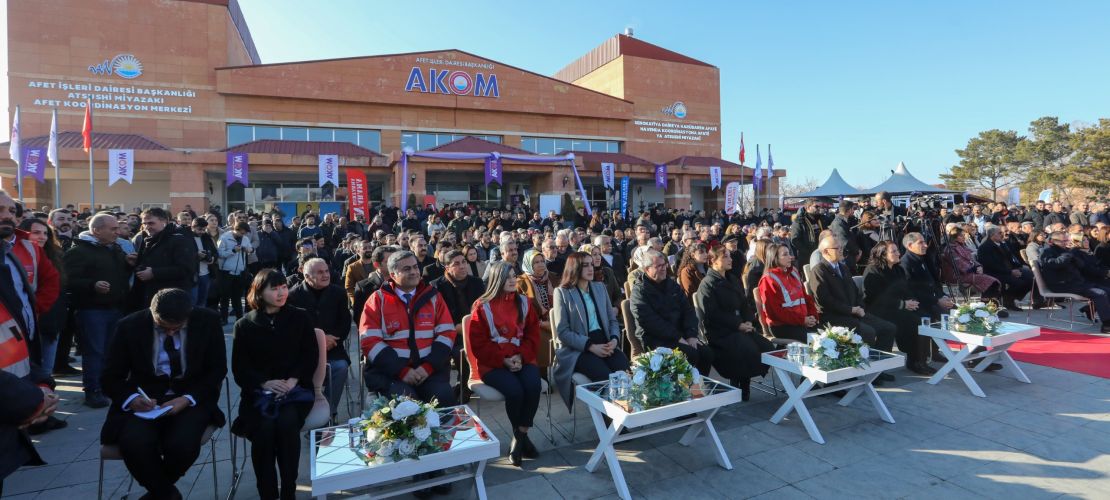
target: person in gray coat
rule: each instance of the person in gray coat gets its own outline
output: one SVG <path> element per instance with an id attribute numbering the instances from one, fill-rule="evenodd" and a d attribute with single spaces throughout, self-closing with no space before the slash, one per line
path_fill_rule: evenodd
<path id="1" fill-rule="evenodd" d="M 574 252 L 567 257 L 561 283 L 554 291 L 552 315 L 552 329 L 559 340 L 560 346 L 556 353 L 555 384 L 568 408 L 572 408 L 574 397 L 572 376 L 577 372 L 596 382 L 606 380 L 611 372 L 628 370 L 630 365 L 627 357 L 619 348 L 620 327 L 604 283 L 595 281 L 591 255 L 584 252 Z"/>

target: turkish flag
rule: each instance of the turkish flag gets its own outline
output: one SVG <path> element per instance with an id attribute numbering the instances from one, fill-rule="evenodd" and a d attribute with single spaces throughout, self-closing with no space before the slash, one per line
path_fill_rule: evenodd
<path id="1" fill-rule="evenodd" d="M 82 130 L 83 142 L 83 148 L 85 152 L 89 152 L 92 147 L 92 131 L 91 100 L 87 98 L 87 103 Z"/>
<path id="2" fill-rule="evenodd" d="M 743 134 L 742 132 L 741 139 L 741 143 L 739 152 L 739 156 L 740 164 L 743 165 L 745 161 L 745 150 Z"/>

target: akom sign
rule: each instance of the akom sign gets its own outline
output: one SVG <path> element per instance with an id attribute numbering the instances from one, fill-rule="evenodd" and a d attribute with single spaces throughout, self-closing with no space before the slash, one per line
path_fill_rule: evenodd
<path id="1" fill-rule="evenodd" d="M 439 70 L 435 68 L 427 68 L 426 73 L 422 67 L 413 67 L 407 80 L 405 87 L 406 92 L 437 93 L 451 95 L 470 95 L 478 97 L 499 98 L 499 90 L 496 74 L 487 75 L 477 72 L 473 76 L 467 72 L 459 70 Z"/>

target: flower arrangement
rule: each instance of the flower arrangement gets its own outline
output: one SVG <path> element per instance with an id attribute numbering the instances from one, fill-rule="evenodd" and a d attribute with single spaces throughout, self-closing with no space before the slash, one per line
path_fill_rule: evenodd
<path id="1" fill-rule="evenodd" d="M 358 446 L 359 455 L 368 463 L 376 464 L 399 461 L 410 458 L 418 460 L 420 456 L 440 451 L 449 443 L 451 439 L 446 430 L 440 426 L 440 416 L 436 409 L 438 402 L 433 399 L 429 404 L 404 396 L 393 399 L 382 397 L 374 399 L 358 424 L 358 428 L 365 433 L 365 441 Z"/>
<path id="2" fill-rule="evenodd" d="M 949 318 L 951 329 L 956 331 L 984 335 L 990 335 L 997 332 L 1001 322 L 997 315 L 999 308 L 995 303 L 986 303 L 977 301 L 962 305 L 951 311 Z"/>
<path id="3" fill-rule="evenodd" d="M 701 377 L 697 369 L 690 364 L 685 356 L 680 350 L 660 347 L 653 351 L 641 354 L 633 360 L 633 372 L 630 395 L 633 405 L 648 408 L 662 406 L 676 402 L 688 400 L 692 394 L 700 393 Z"/>
<path id="4" fill-rule="evenodd" d="M 869 349 L 860 336 L 851 329 L 845 327 L 827 325 L 823 328 L 818 330 L 818 334 L 813 340 L 811 346 L 812 351 L 811 364 L 823 370 L 834 370 L 843 368 L 856 367 L 868 364 Z"/>

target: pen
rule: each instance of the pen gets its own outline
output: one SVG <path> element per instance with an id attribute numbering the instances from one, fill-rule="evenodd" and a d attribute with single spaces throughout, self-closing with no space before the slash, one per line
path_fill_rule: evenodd
<path id="1" fill-rule="evenodd" d="M 140 395 L 149 402 L 154 403 L 154 401 L 149 398 L 149 397 L 142 388 L 137 386 L 137 389 Z"/>

